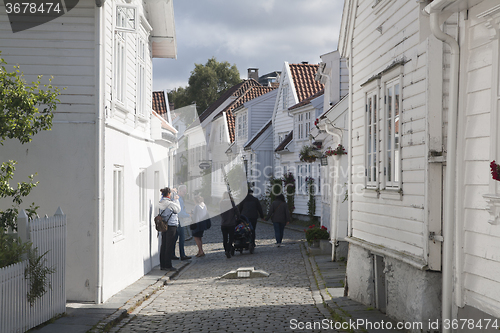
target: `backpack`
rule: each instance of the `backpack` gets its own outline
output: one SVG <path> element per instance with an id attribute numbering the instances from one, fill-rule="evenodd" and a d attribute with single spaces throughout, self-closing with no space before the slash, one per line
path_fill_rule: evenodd
<path id="1" fill-rule="evenodd" d="M 155 227 L 158 232 L 166 232 L 168 229 L 168 222 L 173 213 L 172 211 L 172 213 L 167 220 L 168 221 L 164 221 L 162 217 L 162 214 L 165 210 L 160 213 L 154 218 L 155 223 Z"/>

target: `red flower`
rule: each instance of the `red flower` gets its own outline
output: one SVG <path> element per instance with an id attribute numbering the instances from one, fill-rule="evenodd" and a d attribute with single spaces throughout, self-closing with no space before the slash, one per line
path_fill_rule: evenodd
<path id="1" fill-rule="evenodd" d="M 323 226 L 321 226 L 321 229 L 326 230 L 327 230 L 327 227 Z"/>
<path id="2" fill-rule="evenodd" d="M 495 160 L 490 163 L 490 166 L 492 177 L 495 180 L 500 181 L 500 165 L 496 164 Z"/>

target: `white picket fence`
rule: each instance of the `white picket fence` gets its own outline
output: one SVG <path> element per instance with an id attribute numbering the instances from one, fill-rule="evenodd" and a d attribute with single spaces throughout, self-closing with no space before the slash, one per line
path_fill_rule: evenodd
<path id="1" fill-rule="evenodd" d="M 37 249 L 39 256 L 46 252 L 46 266 L 55 268 L 55 273 L 48 275 L 51 287 L 45 295 L 35 301 L 32 307 L 28 301 L 27 294 L 29 287 L 29 283 L 25 276 L 25 270 L 28 264 L 27 260 L 0 269 L 0 333 L 24 332 L 66 311 L 65 275 L 66 231 L 66 217 L 59 208 L 53 217 L 38 218 L 29 221 L 24 210 L 19 214 L 18 223 L 18 235 L 23 241 L 30 240 Z"/>

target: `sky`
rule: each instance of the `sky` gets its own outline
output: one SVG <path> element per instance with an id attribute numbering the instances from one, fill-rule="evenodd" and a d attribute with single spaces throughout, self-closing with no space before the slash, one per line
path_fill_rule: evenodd
<path id="1" fill-rule="evenodd" d="M 242 79 L 247 79 L 247 68 L 259 68 L 259 75 L 282 70 L 284 61 L 291 63 L 300 63 L 304 61 L 314 64 L 321 62 L 320 56 L 336 50 L 344 0 L 174 0 L 174 10 L 177 45 L 177 59 L 153 59 L 153 87 L 154 91 L 171 89 L 187 86 L 189 77 L 196 64 L 205 64 L 213 55 L 219 62 L 226 61 L 238 68 Z"/>

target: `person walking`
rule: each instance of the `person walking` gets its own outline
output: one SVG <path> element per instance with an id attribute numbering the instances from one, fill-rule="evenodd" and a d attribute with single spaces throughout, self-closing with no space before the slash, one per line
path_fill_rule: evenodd
<path id="1" fill-rule="evenodd" d="M 192 219 L 194 223 L 190 226 L 191 228 L 193 237 L 198 248 L 198 252 L 195 257 L 201 257 L 205 256 L 203 249 L 202 239 L 204 231 L 210 227 L 211 223 L 209 217 L 208 211 L 204 201 L 203 197 L 199 196 L 195 196 L 195 201 L 197 204 L 193 210 Z"/>
<path id="2" fill-rule="evenodd" d="M 161 233 L 162 238 L 160 252 L 160 266 L 161 270 L 176 271 L 177 269 L 172 266 L 173 246 L 171 245 L 175 244 L 175 237 L 179 223 L 177 214 L 182 210 L 178 201 L 179 200 L 172 200 L 172 193 L 170 188 L 166 187 L 161 189 L 162 197 L 159 203 L 159 207 L 163 220 L 167 222 L 168 227 L 167 231 Z"/>
<path id="3" fill-rule="evenodd" d="M 179 221 L 180 225 L 177 229 L 177 233 L 175 237 L 175 241 L 173 244 L 173 260 L 177 260 L 180 258 L 175 256 L 175 246 L 177 242 L 177 238 L 179 240 L 178 245 L 179 243 L 179 255 L 181 260 L 187 260 L 192 258 L 186 255 L 185 252 L 184 245 L 185 239 L 184 226 L 190 222 L 190 216 L 185 209 L 184 198 L 187 193 L 187 189 L 186 185 L 180 185 L 178 188 L 178 198 L 181 209 L 179 213 Z"/>
<path id="4" fill-rule="evenodd" d="M 291 220 L 290 213 L 283 194 L 279 194 L 275 199 L 271 205 L 269 209 L 268 213 L 265 219 L 266 221 L 270 219 L 273 223 L 274 228 L 275 232 L 276 244 L 277 247 L 283 246 L 282 242 L 285 226 L 289 224 Z"/>
<path id="5" fill-rule="evenodd" d="M 247 196 L 244 199 L 239 205 L 240 214 L 246 217 L 251 224 L 253 228 L 252 233 L 251 240 L 255 248 L 256 230 L 257 220 L 260 216 L 260 218 L 264 218 L 264 214 L 259 200 L 253 196 L 253 190 L 249 189 Z"/>
<path id="6" fill-rule="evenodd" d="M 231 254 L 233 246 L 234 234 L 236 222 L 237 215 L 235 209 L 227 191 L 223 195 L 222 199 L 219 205 L 221 214 L 221 229 L 223 237 L 223 244 L 225 252 L 227 258 L 231 258 Z"/>

